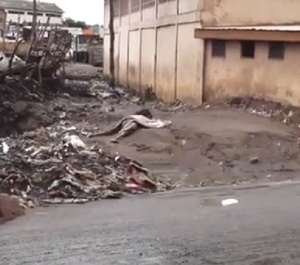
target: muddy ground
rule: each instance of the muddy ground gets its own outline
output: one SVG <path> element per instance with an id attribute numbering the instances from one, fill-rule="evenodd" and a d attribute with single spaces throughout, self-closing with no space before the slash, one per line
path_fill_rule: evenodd
<path id="1" fill-rule="evenodd" d="M 156 174 L 169 179 L 181 186 L 203 186 L 237 184 L 244 182 L 263 182 L 299 179 L 299 150 L 297 144 L 297 130 L 291 126 L 273 120 L 248 113 L 242 110 L 218 104 L 194 109 L 183 107 L 168 107 L 157 102 L 149 102 L 142 105 L 135 98 L 127 100 L 100 100 L 85 93 L 81 86 L 75 91 L 65 87 L 63 89 L 57 84 L 48 91 L 44 97 L 38 98 L 32 92 L 30 97 L 18 97 L 18 93 L 10 92 L 2 99 L 1 110 L 2 114 L 1 125 L 1 136 L 17 134 L 54 123 L 63 122 L 67 126 L 75 126 L 86 132 L 104 129 L 112 125 L 121 118 L 143 108 L 149 108 L 156 118 L 172 121 L 172 127 L 163 129 L 143 129 L 116 144 L 111 143 L 109 137 L 101 137 L 90 139 L 81 134 L 82 140 L 88 143 L 100 144 L 104 149 L 108 149 L 137 160 Z M 70 69 L 68 74 L 77 75 L 87 75 L 80 66 L 73 66 L 73 73 Z M 99 75 L 99 69 L 94 68 L 86 70 L 95 76 Z M 10 100 L 11 93 L 15 96 Z M 75 83 L 68 83 L 70 87 Z"/>
<path id="2" fill-rule="evenodd" d="M 30 130 L 56 122 L 62 122 L 62 115 L 64 124 L 70 126 L 75 126 L 86 132 L 90 131 L 101 130 L 110 126 L 121 118 L 143 108 L 149 108 L 155 117 L 172 121 L 172 127 L 164 129 L 143 129 L 116 144 L 110 143 L 110 137 L 101 137 L 89 139 L 82 135 L 82 139 L 88 143 L 100 144 L 104 149 L 108 149 L 139 161 L 153 172 L 169 179 L 181 186 L 203 186 L 237 184 L 241 182 L 272 181 L 292 180 L 300 176 L 299 157 L 299 150 L 297 144 L 297 130 L 292 127 L 270 119 L 250 114 L 242 110 L 219 105 L 191 110 L 184 107 L 180 108 L 176 111 L 171 111 L 175 108 L 163 108 L 156 102 L 151 102 L 144 105 L 136 104 L 136 100 L 122 101 L 100 100 L 81 93 L 68 93 L 62 91 L 55 96 L 49 97 L 40 102 L 33 100 L 16 99 L 12 102 L 4 104 L 14 105 L 14 111 L 21 114 L 8 124 L 2 124 L 2 134 L 20 133 L 25 130 Z"/>
<path id="3" fill-rule="evenodd" d="M 171 178 L 184 186 L 200 186 L 237 184 L 243 182 L 263 181 L 261 182 L 288 180 L 299 177 L 299 150 L 297 146 L 297 134 L 293 128 L 283 124 L 237 110 L 224 108 L 212 108 L 207 110 L 198 110 L 175 113 L 162 112 L 158 110 L 153 110 L 155 116 L 164 119 L 172 120 L 173 124 L 171 128 L 159 130 L 142 130 L 122 141 L 117 145 L 109 143 L 109 138 L 99 138 L 94 141 L 102 141 L 113 150 L 137 159 L 153 171 Z M 125 107 L 120 113 L 132 113 L 131 108 Z"/>

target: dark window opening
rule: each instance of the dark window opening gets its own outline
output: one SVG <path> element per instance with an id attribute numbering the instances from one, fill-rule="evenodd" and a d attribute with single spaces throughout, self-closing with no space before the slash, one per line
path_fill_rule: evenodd
<path id="1" fill-rule="evenodd" d="M 8 11 L 9 14 L 18 14 L 23 15 L 26 13 L 19 11 Z"/>
<path id="2" fill-rule="evenodd" d="M 241 57 L 246 58 L 254 58 L 255 56 L 255 42 L 251 41 L 242 41 L 241 44 Z"/>
<path id="3" fill-rule="evenodd" d="M 37 16 L 43 16 L 43 13 L 36 13 Z M 32 15 L 33 17 L 34 13 L 32 12 L 28 12 L 28 15 Z"/>
<path id="4" fill-rule="evenodd" d="M 284 59 L 285 47 L 284 43 L 282 42 L 270 42 L 269 45 L 269 58 L 272 59 Z"/>
<path id="5" fill-rule="evenodd" d="M 226 42 L 223 40 L 213 40 L 212 43 L 212 57 L 225 57 L 226 55 Z"/>

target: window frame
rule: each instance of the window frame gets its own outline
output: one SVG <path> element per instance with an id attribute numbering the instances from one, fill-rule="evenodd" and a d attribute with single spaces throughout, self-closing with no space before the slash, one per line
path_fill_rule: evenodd
<path id="1" fill-rule="evenodd" d="M 256 42 L 254 41 L 240 41 L 240 54 L 241 58 L 246 59 L 255 59 L 256 51 Z M 246 52 L 245 51 L 246 45 L 251 45 L 249 44 L 253 45 L 253 51 L 251 56 L 245 55 L 248 53 Z"/>
<path id="2" fill-rule="evenodd" d="M 271 60 L 284 60 L 285 58 L 285 53 L 286 47 L 285 42 L 275 41 L 268 43 L 268 59 Z M 276 45 L 280 45 L 281 47 L 279 48 L 282 48 L 280 52 L 279 50 L 280 56 L 276 55 L 276 52 L 273 48 L 273 56 L 272 53 L 272 44 L 274 49 L 278 48 L 279 46 L 276 47 Z M 275 52 L 275 55 L 274 53 Z"/>
<path id="3" fill-rule="evenodd" d="M 216 58 L 225 58 L 226 56 L 227 44 L 226 40 L 216 39 L 212 39 L 211 42 L 211 57 Z M 222 45 L 218 47 L 218 44 L 222 44 Z"/>

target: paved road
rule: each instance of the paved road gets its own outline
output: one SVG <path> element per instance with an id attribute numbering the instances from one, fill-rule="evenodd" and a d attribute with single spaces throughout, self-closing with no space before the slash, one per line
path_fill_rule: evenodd
<path id="1" fill-rule="evenodd" d="M 6 224 L 0 228 L 0 265 L 10 265 L 23 264 L 34 265 L 38 264 L 73 265 L 117 265 L 121 264 L 140 265 L 212 264 L 247 265 L 299 264 L 300 256 L 300 185 L 277 185 L 276 186 L 234 190 L 230 188 L 219 190 L 207 190 L 179 191 L 151 196 L 134 197 L 113 201 L 102 201 L 86 205 L 53 207 L 48 209 L 38 209 L 26 216 Z M 227 198 L 235 198 L 239 200 L 238 204 L 226 207 L 220 206 L 220 202 Z"/>

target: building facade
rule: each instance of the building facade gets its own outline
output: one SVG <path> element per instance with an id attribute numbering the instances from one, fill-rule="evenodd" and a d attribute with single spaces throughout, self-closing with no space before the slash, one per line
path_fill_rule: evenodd
<path id="1" fill-rule="evenodd" d="M 5 15 L 5 22 L 6 28 L 4 29 L 8 35 L 12 35 L 16 34 L 17 27 L 22 26 L 31 26 L 33 18 L 33 2 L 24 0 L 0 0 L 0 9 L 4 11 Z M 50 17 L 50 25 L 62 25 L 63 21 L 63 10 L 59 8 L 56 4 L 38 1 L 37 6 L 37 20 L 41 25 L 46 24 Z"/>
<path id="2" fill-rule="evenodd" d="M 114 16 L 115 44 L 114 51 L 116 76 L 120 83 L 138 89 L 151 87 L 157 96 L 167 101 L 178 99 L 195 104 L 199 104 L 206 100 L 237 96 L 246 96 L 261 97 L 294 105 L 300 106 L 300 72 L 297 65 L 300 54 L 300 28 L 295 24 L 300 23 L 300 17 L 297 12 L 300 8 L 300 1 L 288 0 L 254 0 L 248 1 L 230 0 L 114 0 Z M 104 59 L 104 72 L 109 74 L 109 55 L 110 37 L 108 29 L 109 21 L 109 6 L 106 0 L 105 5 Z"/>

